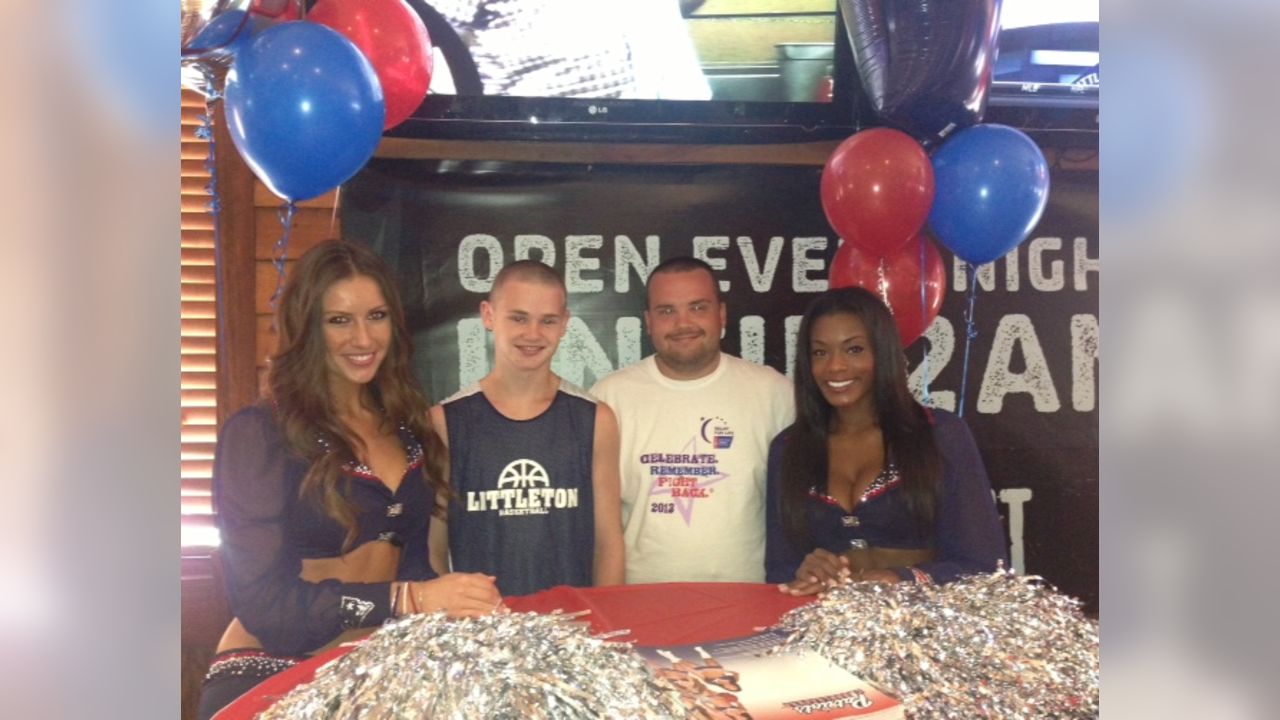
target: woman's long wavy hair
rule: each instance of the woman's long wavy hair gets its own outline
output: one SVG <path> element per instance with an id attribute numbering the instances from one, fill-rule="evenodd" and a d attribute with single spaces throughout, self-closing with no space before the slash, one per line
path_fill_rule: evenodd
<path id="1" fill-rule="evenodd" d="M 443 469 L 447 452 L 430 424 L 427 401 L 419 389 L 411 372 L 411 340 L 405 324 L 404 311 L 387 266 L 376 253 L 361 244 L 336 240 L 322 241 L 301 256 L 284 287 L 276 313 L 277 351 L 270 361 L 268 391 L 289 448 L 309 463 L 300 488 L 300 496 L 313 500 L 346 530 L 344 553 L 358 534 L 356 511 L 338 486 L 351 480 L 340 472 L 345 464 L 357 462 L 365 443 L 340 420 L 329 390 L 329 373 L 323 325 L 323 296 L 335 282 L 363 275 L 377 282 L 390 314 L 392 337 L 383 362 L 368 387 L 370 399 L 383 416 L 383 430 L 405 425 L 424 448 L 422 478 L 435 498 L 449 491 Z"/>
<path id="2" fill-rule="evenodd" d="M 931 422 L 925 409 L 913 398 L 908 387 L 905 358 L 893 318 L 878 296 L 860 287 L 832 289 L 815 298 L 806 309 L 798 331 L 794 384 L 796 418 L 784 447 L 780 470 L 780 514 L 788 536 L 797 547 L 811 546 L 804 506 L 810 487 L 826 488 L 829 470 L 828 440 L 833 412 L 813 376 L 810 345 L 812 329 L 819 318 L 845 313 L 859 319 L 867 330 L 875 364 L 873 386 L 875 410 L 884 441 L 886 462 L 892 458 L 900 474 L 910 512 L 926 527 L 932 527 L 937 494 L 942 474 L 942 459 L 934 441 Z"/>

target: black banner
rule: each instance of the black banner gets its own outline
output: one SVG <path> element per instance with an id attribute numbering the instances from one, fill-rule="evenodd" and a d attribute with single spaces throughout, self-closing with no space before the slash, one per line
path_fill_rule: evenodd
<path id="1" fill-rule="evenodd" d="M 587 388 L 603 375 L 653 352 L 643 328 L 644 284 L 650 268 L 669 256 L 693 254 L 713 264 L 730 311 L 723 349 L 791 374 L 799 317 L 812 296 L 826 289 L 828 266 L 839 242 L 822 214 L 818 189 L 821 168 L 760 166 L 643 166 L 375 159 L 343 189 L 343 231 L 348 238 L 369 242 L 397 267 L 417 351 L 417 373 L 431 399 L 438 400 L 487 373 L 492 353 L 476 310 L 497 271 L 507 262 L 527 257 L 543 260 L 563 272 L 569 292 L 570 326 L 552 367 L 569 381 Z M 1021 247 L 981 271 L 964 413 L 984 455 L 1007 529 L 1015 568 L 1044 578 L 1096 610 L 1098 565 L 1097 404 L 1098 300 L 1098 172 L 1053 170 L 1049 205 L 1038 227 Z M 948 269 L 948 288 L 942 312 L 924 338 L 908 348 L 913 385 L 921 396 L 926 374 L 930 403 L 955 410 L 960 397 L 966 302 L 964 267 L 943 250 Z"/>

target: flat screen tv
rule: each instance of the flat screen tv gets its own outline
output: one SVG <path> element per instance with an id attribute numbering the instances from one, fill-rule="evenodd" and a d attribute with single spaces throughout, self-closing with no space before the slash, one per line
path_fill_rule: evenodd
<path id="1" fill-rule="evenodd" d="M 999 51 L 994 69 L 986 119 L 1028 129 L 1054 129 L 1097 132 L 1100 95 L 1099 9 L 1097 0 L 1005 0 L 1001 16 L 1002 27 L 999 37 Z"/>
<path id="2" fill-rule="evenodd" d="M 706 143 L 774 143 L 837 139 L 879 123 L 862 92 L 849 41 L 834 0 L 405 0 L 424 18 L 437 52 L 431 91 L 412 117 L 387 133 L 393 137 L 436 139 L 619 141 Z M 1002 15 L 1008 21 L 985 119 L 1025 126 L 1096 125 L 1097 73 L 1090 87 L 1071 74 L 1097 65 L 1097 0 L 1004 0 Z M 1035 91 L 1024 77 L 1044 77 Z M 1051 63 L 1055 78 L 1042 73 Z M 1005 37 L 1016 42 L 1005 52 Z"/>

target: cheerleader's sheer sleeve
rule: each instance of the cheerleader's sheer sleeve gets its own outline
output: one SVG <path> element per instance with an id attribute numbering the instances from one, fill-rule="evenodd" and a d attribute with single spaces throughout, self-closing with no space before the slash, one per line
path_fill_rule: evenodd
<path id="1" fill-rule="evenodd" d="M 390 615 L 390 583 L 344 583 L 334 580 L 312 583 L 300 579 L 301 556 L 290 542 L 289 517 L 302 467 L 287 451 L 270 409 L 260 405 L 239 412 L 226 422 L 217 445 L 213 486 L 217 521 L 221 534 L 220 552 L 229 602 L 234 615 L 271 653 L 300 654 L 317 649 L 349 628 L 376 626 Z"/>
<path id="2" fill-rule="evenodd" d="M 1008 563 L 1005 539 L 986 470 L 973 437 L 965 421 L 954 414 L 934 409 L 935 439 L 944 460 L 944 471 L 937 510 L 935 543 L 936 560 L 916 566 L 938 583 L 949 582 L 964 575 L 994 572 L 1000 559 Z M 895 568 L 903 579 L 910 579 L 910 572 Z"/>

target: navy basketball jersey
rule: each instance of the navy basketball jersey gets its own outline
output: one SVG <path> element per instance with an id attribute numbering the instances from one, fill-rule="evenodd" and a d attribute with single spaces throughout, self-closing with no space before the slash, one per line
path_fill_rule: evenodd
<path id="1" fill-rule="evenodd" d="M 525 595 L 558 585 L 588 586 L 592 584 L 594 537 L 592 465 L 596 401 L 584 391 L 564 381 L 546 412 L 526 421 L 512 420 L 498 412 L 475 383 L 443 401 L 449 441 L 451 483 L 456 495 L 448 510 L 449 546 L 453 571 L 495 574 L 502 595 Z"/>

